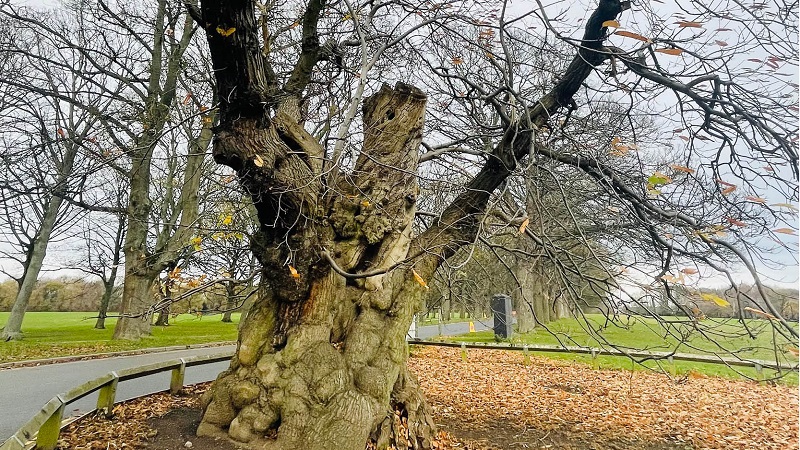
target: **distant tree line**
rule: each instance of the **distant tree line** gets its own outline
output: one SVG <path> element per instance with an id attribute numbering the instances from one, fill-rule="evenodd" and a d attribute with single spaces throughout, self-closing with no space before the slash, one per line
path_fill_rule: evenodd
<path id="1" fill-rule="evenodd" d="M 33 288 L 28 310 L 36 312 L 98 312 L 105 288 L 101 281 L 90 281 L 82 278 L 61 277 L 52 279 L 40 279 Z M 171 298 L 179 300 L 171 304 L 169 309 L 172 314 L 191 313 L 219 313 L 225 315 L 230 322 L 230 313 L 240 307 L 249 292 L 246 286 L 227 283 L 210 286 L 198 291 L 185 283 L 173 283 L 170 290 Z M 18 283 L 12 280 L 0 282 L 0 312 L 10 312 L 18 292 Z M 113 317 L 118 314 L 122 296 L 122 288 L 117 286 L 113 289 L 108 308 L 109 316 Z M 163 279 L 160 290 L 157 285 L 152 291 L 154 302 L 162 300 L 165 292 Z"/>
<path id="2" fill-rule="evenodd" d="M 80 312 L 97 311 L 104 289 L 102 281 L 89 281 L 73 278 L 61 277 L 54 279 L 42 279 L 37 282 L 33 289 L 28 309 L 30 311 L 71 311 Z M 10 311 L 18 291 L 18 284 L 11 279 L 0 283 L 0 311 Z M 110 304 L 109 310 L 113 311 L 118 309 L 121 296 L 120 291 L 116 288 Z"/>
<path id="3" fill-rule="evenodd" d="M 672 303 L 663 292 L 654 292 L 647 296 L 648 301 L 640 301 L 637 305 L 626 308 L 638 314 L 648 309 L 660 315 L 687 316 L 694 316 L 700 318 L 727 318 L 770 319 L 769 315 L 763 312 L 765 303 L 756 291 L 756 286 L 742 284 L 733 289 L 712 289 L 706 288 L 701 290 L 701 294 L 723 299 L 719 303 L 705 300 L 697 295 L 679 287 L 673 288 L 672 294 L 677 301 Z M 800 317 L 798 313 L 800 306 L 800 292 L 795 288 L 785 288 L 764 286 L 763 290 L 767 299 L 780 313 L 787 320 L 797 321 Z"/>

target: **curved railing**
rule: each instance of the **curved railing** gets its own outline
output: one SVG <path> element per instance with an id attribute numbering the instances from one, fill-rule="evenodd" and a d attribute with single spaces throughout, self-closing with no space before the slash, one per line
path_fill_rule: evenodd
<path id="1" fill-rule="evenodd" d="M 789 366 L 778 364 L 773 361 L 693 354 L 670 352 L 648 351 L 626 351 L 615 349 L 588 347 L 549 345 L 501 343 L 495 344 L 432 341 L 416 339 L 411 339 L 407 342 L 416 345 L 428 345 L 449 347 L 506 350 L 529 352 L 570 353 L 591 355 L 593 359 L 601 355 L 626 357 L 630 358 L 666 360 L 669 364 L 675 361 L 685 361 L 743 367 L 754 367 L 760 374 L 764 368 L 775 370 L 798 370 L 798 365 Z"/>
<path id="2" fill-rule="evenodd" d="M 0 446 L 0 450 L 20 450 L 29 448 L 29 443 L 34 440 L 37 449 L 52 450 L 56 447 L 62 424 L 62 417 L 66 406 L 99 390 L 99 395 L 96 409 L 110 415 L 116 400 L 116 390 L 119 382 L 168 371 L 172 371 L 169 389 L 171 393 L 177 393 L 184 385 L 185 370 L 189 367 L 227 361 L 233 356 L 233 351 L 218 354 L 183 358 L 112 372 L 94 380 L 87 382 L 53 398 L 30 420 L 11 437 Z M 670 364 L 674 361 L 688 361 L 744 367 L 753 367 L 761 375 L 764 368 L 779 370 L 798 370 L 798 366 L 784 366 L 770 361 L 729 358 L 715 356 L 661 352 L 623 351 L 615 349 L 601 349 L 597 348 L 539 345 L 491 344 L 469 344 L 461 342 L 438 342 L 415 339 L 410 339 L 408 344 L 451 347 L 462 348 L 462 359 L 467 359 L 466 348 L 522 351 L 525 355 L 529 352 L 552 352 L 590 354 L 595 361 L 598 355 L 623 356 L 633 358 L 649 358 L 666 360 Z"/>
<path id="3" fill-rule="evenodd" d="M 28 448 L 29 442 L 35 439 L 36 448 L 43 450 L 52 450 L 56 447 L 62 424 L 63 413 L 66 406 L 95 392 L 100 391 L 96 408 L 110 415 L 116 400 L 116 390 L 119 382 L 135 379 L 162 372 L 172 371 L 169 389 L 171 393 L 177 393 L 184 385 L 184 377 L 186 368 L 230 360 L 234 352 L 225 352 L 220 354 L 189 357 L 111 372 L 101 377 L 87 382 L 53 398 L 32 418 L 12 436 L 0 446 L 0 450 L 19 450 Z"/>

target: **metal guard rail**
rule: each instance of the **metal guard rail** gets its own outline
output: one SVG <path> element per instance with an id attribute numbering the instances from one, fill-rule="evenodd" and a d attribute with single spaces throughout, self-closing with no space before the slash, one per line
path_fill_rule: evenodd
<path id="1" fill-rule="evenodd" d="M 775 370 L 798 370 L 800 366 L 796 365 L 788 366 L 765 360 L 753 360 L 694 354 L 651 351 L 625 351 L 614 349 L 604 349 L 592 347 L 564 346 L 528 344 L 489 344 L 439 341 L 429 341 L 417 339 L 410 339 L 408 344 L 419 345 L 427 345 L 448 347 L 505 350 L 531 352 L 568 353 L 588 354 L 595 358 L 600 355 L 617 356 L 632 358 L 651 359 L 663 359 L 669 362 L 676 361 L 685 361 L 745 367 L 752 367 L 759 371 L 765 368 Z"/>
<path id="2" fill-rule="evenodd" d="M 121 381 L 131 380 L 158 373 L 172 371 L 170 383 L 170 393 L 177 393 L 184 385 L 185 368 L 189 367 L 227 361 L 233 356 L 233 352 L 226 352 L 218 354 L 198 356 L 173 360 L 112 372 L 93 380 L 87 382 L 53 398 L 30 420 L 0 446 L 0 450 L 21 450 L 27 448 L 29 441 L 35 440 L 36 448 L 43 450 L 55 450 L 60 432 L 63 413 L 67 405 L 100 390 L 96 409 L 110 416 L 115 402 L 117 385 Z"/>
<path id="3" fill-rule="evenodd" d="M 99 390 L 99 395 L 96 410 L 103 411 L 110 416 L 115 403 L 116 389 L 119 382 L 138 378 L 171 370 L 170 393 L 176 393 L 183 387 L 185 368 L 230 360 L 234 352 L 226 352 L 218 354 L 190 357 L 116 371 L 87 382 L 53 398 L 28 422 L 0 446 L 0 450 L 25 450 L 29 442 L 35 439 L 36 449 L 47 450 L 55 449 L 60 432 L 63 413 L 67 405 Z M 758 360 L 749 360 L 692 354 L 661 352 L 627 351 L 582 347 L 540 345 L 490 344 L 469 344 L 462 342 L 439 342 L 416 339 L 409 339 L 408 344 L 419 345 L 453 347 L 462 349 L 462 358 L 466 358 L 466 348 L 523 351 L 527 356 L 527 352 L 551 352 L 589 354 L 593 359 L 602 354 L 635 358 L 664 359 L 671 363 L 676 360 L 755 368 L 760 373 L 764 368 L 775 369 L 798 370 L 798 366 L 785 366 L 768 361 Z"/>

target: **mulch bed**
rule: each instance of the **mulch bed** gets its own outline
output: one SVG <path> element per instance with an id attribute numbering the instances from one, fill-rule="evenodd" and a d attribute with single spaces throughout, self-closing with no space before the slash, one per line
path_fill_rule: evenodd
<path id="1" fill-rule="evenodd" d="M 675 381 L 659 374 L 591 369 L 587 366 L 535 357 L 526 366 L 520 353 L 490 350 L 470 350 L 468 363 L 461 361 L 458 348 L 426 348 L 414 353 L 408 364 L 417 374 L 442 430 L 438 444 L 440 449 L 528 449 L 532 448 L 617 450 L 622 449 L 798 449 L 798 392 L 796 388 L 697 376 Z M 181 395 L 158 394 L 116 405 L 111 421 L 95 414 L 72 424 L 63 432 L 59 449 L 89 449 L 154 448 L 159 450 L 204 449 L 232 450 L 238 447 L 227 441 L 217 441 L 193 436 L 200 417 L 198 398 L 209 384 L 191 386 Z"/>

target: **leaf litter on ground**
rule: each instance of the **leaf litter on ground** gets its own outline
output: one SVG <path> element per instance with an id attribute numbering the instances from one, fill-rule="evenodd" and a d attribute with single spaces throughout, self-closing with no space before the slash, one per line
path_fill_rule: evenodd
<path id="1" fill-rule="evenodd" d="M 522 353 L 496 350 L 469 350 L 467 361 L 462 361 L 459 349 L 426 347 L 415 351 L 407 364 L 417 376 L 434 413 L 434 420 L 443 427 L 435 443 L 435 449 L 557 448 L 562 449 L 658 449 L 679 448 L 704 449 L 798 449 L 798 393 L 796 388 L 709 377 L 689 376 L 678 380 L 656 373 L 593 369 L 586 365 L 531 356 L 527 365 Z M 180 408 L 199 408 L 197 398 L 209 385 L 203 384 L 186 388 L 187 393 L 177 396 L 161 393 L 116 405 L 111 421 L 96 413 L 72 424 L 63 433 L 58 448 L 82 450 L 126 448 L 145 448 L 158 431 L 158 417 Z"/>

